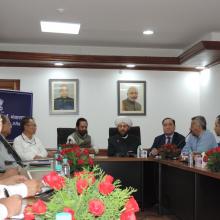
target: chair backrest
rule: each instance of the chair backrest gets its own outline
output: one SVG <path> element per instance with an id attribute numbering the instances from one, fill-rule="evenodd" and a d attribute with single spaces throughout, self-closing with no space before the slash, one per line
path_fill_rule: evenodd
<path id="1" fill-rule="evenodd" d="M 68 136 L 74 132 L 75 132 L 76 129 L 74 128 L 57 128 L 57 144 L 58 146 L 64 144 L 66 144 Z"/>
<path id="2" fill-rule="evenodd" d="M 128 134 L 133 135 L 137 137 L 139 137 L 139 138 L 141 142 L 141 136 L 140 127 L 138 126 L 133 126 L 135 127 L 130 127 L 129 132 L 128 130 Z M 115 127 L 113 128 L 109 128 L 109 137 L 113 136 L 117 134 L 117 128 Z"/>

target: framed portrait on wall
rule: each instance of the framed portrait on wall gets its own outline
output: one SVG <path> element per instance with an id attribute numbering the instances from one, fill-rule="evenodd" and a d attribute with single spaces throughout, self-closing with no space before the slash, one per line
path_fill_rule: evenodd
<path id="1" fill-rule="evenodd" d="M 49 102 L 50 114 L 64 115 L 71 114 L 78 114 L 79 112 L 79 80 L 77 79 L 50 79 L 49 82 Z"/>
<path id="2" fill-rule="evenodd" d="M 146 81 L 118 81 L 117 84 L 118 107 L 118 115 L 139 115 L 141 116 L 146 115 Z"/>

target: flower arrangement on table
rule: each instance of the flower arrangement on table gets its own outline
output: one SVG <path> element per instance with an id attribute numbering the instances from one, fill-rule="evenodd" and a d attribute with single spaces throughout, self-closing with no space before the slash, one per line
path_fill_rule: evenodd
<path id="1" fill-rule="evenodd" d="M 60 154 L 61 154 L 63 158 L 67 158 L 70 166 L 71 172 L 78 170 L 78 171 L 83 169 L 84 168 L 88 168 L 93 166 L 94 165 L 94 161 L 93 160 L 89 155 L 89 149 L 85 148 L 81 148 L 77 145 L 67 144 L 63 145 L 61 145 L 61 150 Z M 62 158 L 58 158 L 58 160 L 62 160 Z"/>
<path id="2" fill-rule="evenodd" d="M 220 172 L 220 147 L 216 147 L 212 149 L 211 149 L 206 152 L 204 158 L 203 156 L 203 161 L 206 162 L 207 162 L 207 168 L 212 171 L 215 172 Z"/>
<path id="3" fill-rule="evenodd" d="M 39 200 L 33 204 L 26 207 L 24 212 L 25 220 L 41 219 L 54 220 L 57 213 L 66 212 L 71 214 L 73 220 L 93 220 L 97 219 L 104 220 L 136 220 L 135 213 L 139 211 L 139 207 L 138 204 L 132 195 L 136 190 L 130 187 L 129 188 L 121 189 L 121 185 L 120 180 L 116 180 L 111 176 L 104 173 L 98 166 L 95 166 L 91 172 L 86 170 L 79 172 L 75 172 L 74 177 L 71 179 L 59 176 L 55 171 L 43 177 L 44 182 L 55 190 L 55 192 L 50 201 L 46 203 L 41 200 Z"/>
<path id="4" fill-rule="evenodd" d="M 159 156 L 160 154 L 162 158 L 165 159 L 171 159 L 178 158 L 181 152 L 181 148 L 180 150 L 175 144 L 164 144 L 166 145 L 162 145 L 159 149 Z"/>

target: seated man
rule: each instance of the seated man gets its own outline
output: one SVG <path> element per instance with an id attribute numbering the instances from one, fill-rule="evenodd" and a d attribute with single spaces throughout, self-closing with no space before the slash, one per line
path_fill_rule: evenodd
<path id="1" fill-rule="evenodd" d="M 37 127 L 35 122 L 33 118 L 29 117 L 26 117 L 22 119 L 21 124 L 22 134 L 15 138 L 14 143 L 14 148 L 22 160 L 29 160 L 45 158 L 48 156 L 50 157 L 50 156 L 41 142 L 35 135 L 37 129 L 35 128 Z"/>
<path id="2" fill-rule="evenodd" d="M 8 117 L 4 115 L 1 115 L 0 120 L 0 168 L 1 170 L 5 170 L 6 167 L 5 164 L 6 161 L 11 161 L 9 162 L 17 161 L 13 163 L 8 167 L 15 167 L 17 166 L 17 162 L 21 161 L 21 159 L 18 155 L 13 149 L 8 142 L 7 143 L 6 137 L 10 135 L 11 133 L 12 128 L 11 123 Z"/>
<path id="3" fill-rule="evenodd" d="M 188 154 L 191 152 L 196 152 L 200 153 L 205 152 L 210 149 L 217 146 L 217 144 L 214 136 L 210 131 L 206 129 L 206 119 L 202 116 L 195 116 L 197 117 L 193 117 L 191 123 L 191 133 L 188 138 L 186 142 L 186 144 L 182 150 L 182 154 Z"/>
<path id="4" fill-rule="evenodd" d="M 109 137 L 108 142 L 108 156 L 128 156 L 128 152 L 131 151 L 135 154 L 137 153 L 137 149 L 140 144 L 140 138 L 129 134 L 128 133 L 129 130 L 132 125 L 132 121 L 128 118 L 124 117 L 118 117 L 120 118 L 116 119 L 115 124 L 117 128 L 117 134 L 111 137 Z"/>
<path id="5" fill-rule="evenodd" d="M 220 146 L 220 115 L 218 115 L 215 121 L 215 125 L 214 129 L 218 139 L 217 142 L 218 142 L 218 146 Z"/>
<path id="6" fill-rule="evenodd" d="M 84 118 L 79 118 L 76 123 L 76 131 L 70 135 L 68 136 L 67 140 L 67 144 L 75 144 L 81 147 L 82 148 L 91 148 L 91 137 L 88 133 L 87 129 L 88 127 L 88 123 L 86 119 Z"/>
<path id="7" fill-rule="evenodd" d="M 168 144 L 175 144 L 178 148 L 182 149 L 185 145 L 185 137 L 182 135 L 176 132 L 175 131 L 175 120 L 171 118 L 164 118 L 162 122 L 163 130 L 164 134 L 157 136 L 154 140 L 150 153 L 151 155 L 156 156 L 158 153 L 158 148 L 163 145 Z"/>

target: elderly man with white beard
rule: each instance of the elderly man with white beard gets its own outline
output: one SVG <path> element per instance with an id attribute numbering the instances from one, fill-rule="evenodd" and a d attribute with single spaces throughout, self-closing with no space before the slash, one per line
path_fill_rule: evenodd
<path id="1" fill-rule="evenodd" d="M 133 135 L 128 134 L 128 132 L 131 126 L 132 126 L 132 122 L 129 118 L 125 117 L 120 117 L 115 120 L 115 124 L 117 128 L 117 134 L 113 136 L 108 139 L 108 156 L 122 156 L 120 157 L 128 156 L 128 151 L 133 152 L 136 154 L 138 146 L 140 145 L 140 138 Z"/>
<path id="2" fill-rule="evenodd" d="M 123 100 L 122 103 L 122 110 L 125 111 L 141 111 L 142 109 L 141 104 L 137 102 L 138 96 L 138 89 L 135 87 L 133 86 L 129 88 L 127 92 L 127 99 Z"/>

